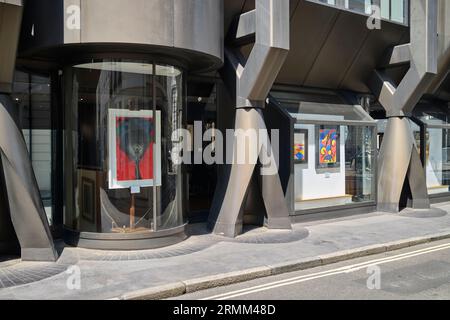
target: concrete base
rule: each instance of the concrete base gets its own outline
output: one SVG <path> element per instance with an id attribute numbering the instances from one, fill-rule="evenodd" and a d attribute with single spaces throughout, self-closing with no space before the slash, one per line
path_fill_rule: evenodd
<path id="1" fill-rule="evenodd" d="M 232 223 L 226 223 L 216 222 L 214 226 L 213 225 L 214 234 L 231 238 L 234 238 L 243 233 L 243 223 L 241 222 L 237 222 L 236 224 Z"/>
<path id="2" fill-rule="evenodd" d="M 415 209 L 407 208 L 400 212 L 400 216 L 416 218 L 434 218 L 443 217 L 447 215 L 447 212 L 441 209 L 436 208 L 424 209 Z"/>
<path id="3" fill-rule="evenodd" d="M 24 261 L 45 261 L 52 262 L 56 261 L 58 256 L 56 252 L 57 251 L 52 250 L 52 248 L 26 248 L 21 250 L 21 260 Z"/>
<path id="4" fill-rule="evenodd" d="M 316 199 L 297 199 L 295 206 L 295 211 L 300 211 L 319 208 L 328 207 L 338 206 L 350 204 L 353 202 L 351 195 L 344 195 L 339 197 L 326 198 Z"/>
<path id="5" fill-rule="evenodd" d="M 88 249 L 111 250 L 139 250 L 154 249 L 168 246 L 176 244 L 185 240 L 187 237 L 185 230 L 186 225 L 181 226 L 176 228 L 154 232 L 150 231 L 125 234 L 109 233 L 80 233 L 72 230 L 64 229 L 64 241 L 68 244 L 74 246 Z"/>
<path id="6" fill-rule="evenodd" d="M 290 217 L 280 217 L 276 218 L 267 218 L 265 219 L 264 224 L 267 228 L 272 229 L 277 229 L 292 230 L 291 220 Z"/>

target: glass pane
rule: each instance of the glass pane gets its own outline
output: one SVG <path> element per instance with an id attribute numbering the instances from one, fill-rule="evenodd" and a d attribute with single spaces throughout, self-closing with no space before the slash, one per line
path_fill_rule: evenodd
<path id="1" fill-rule="evenodd" d="M 52 206 L 53 202 L 52 198 L 52 141 L 51 106 L 51 95 L 50 78 L 17 71 L 15 75 L 15 79 L 13 91 L 13 98 L 18 107 L 20 118 L 20 124 L 28 150 L 44 206 L 49 223 L 52 225 Z"/>
<path id="2" fill-rule="evenodd" d="M 132 233 L 173 228 L 183 224 L 182 207 L 182 184 L 181 166 L 173 164 L 171 159 L 172 141 L 172 132 L 182 127 L 183 87 L 182 71 L 172 66 L 159 65 L 138 61 L 106 60 L 75 66 L 66 72 L 72 75 L 66 91 L 74 96 L 67 97 L 65 162 L 67 183 L 65 222 L 66 226 L 74 230 L 88 232 L 119 233 Z"/>
<path id="3" fill-rule="evenodd" d="M 426 133 L 426 165 L 427 185 L 429 194 L 436 194 L 449 192 L 450 178 L 449 174 L 450 172 L 450 137 L 448 129 L 441 129 L 429 128 Z"/>
<path id="4" fill-rule="evenodd" d="M 391 0 L 382 0 L 380 1 L 381 13 L 381 17 L 385 19 L 390 19 L 390 4 Z"/>
<path id="5" fill-rule="evenodd" d="M 365 13 L 366 11 L 366 0 L 350 0 L 346 1 L 346 8 L 352 10 L 352 11 L 356 11 L 361 13 Z"/>
<path id="6" fill-rule="evenodd" d="M 338 0 L 340 1 L 332 0 L 307 0 L 309 1 L 318 3 L 322 3 L 335 6 L 344 9 L 363 14 L 370 15 L 372 14 L 372 5 L 379 5 L 381 10 L 381 18 L 393 21 L 404 24 L 407 24 L 407 16 L 405 16 L 406 5 L 408 5 L 408 0 Z"/>
<path id="7" fill-rule="evenodd" d="M 295 166 L 295 207 L 297 211 L 365 202 L 374 200 L 375 155 L 375 147 L 373 143 L 374 128 L 370 127 L 344 126 L 328 126 L 295 124 L 295 144 L 294 148 Z"/>
<path id="8" fill-rule="evenodd" d="M 393 21 L 400 22 L 398 23 L 403 23 L 405 22 L 404 11 L 405 8 L 404 7 L 405 5 L 403 0 L 393 0 L 395 1 L 391 1 L 391 15 L 390 19 Z"/>

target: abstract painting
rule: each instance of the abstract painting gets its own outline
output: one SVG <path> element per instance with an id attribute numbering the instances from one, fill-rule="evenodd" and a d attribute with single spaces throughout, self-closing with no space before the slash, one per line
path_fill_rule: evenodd
<path id="1" fill-rule="evenodd" d="M 305 160 L 305 145 L 303 144 L 295 144 L 294 147 L 294 159 L 301 162 Z"/>
<path id="2" fill-rule="evenodd" d="M 110 189 L 138 187 L 148 187 L 153 186 L 155 178 L 160 177 L 160 116 L 158 111 L 155 118 L 152 111 L 134 111 L 111 109 L 110 111 L 109 129 L 110 149 Z M 157 154 L 155 156 L 155 142 Z"/>
<path id="3" fill-rule="evenodd" d="M 319 164 L 322 165 L 336 164 L 338 161 L 337 157 L 338 157 L 338 129 L 320 129 L 319 134 Z"/>
<path id="4" fill-rule="evenodd" d="M 295 130 L 294 137 L 294 161 L 298 164 L 307 163 L 308 159 L 307 155 L 308 151 L 308 130 L 302 130 L 304 129 L 300 130 Z"/>

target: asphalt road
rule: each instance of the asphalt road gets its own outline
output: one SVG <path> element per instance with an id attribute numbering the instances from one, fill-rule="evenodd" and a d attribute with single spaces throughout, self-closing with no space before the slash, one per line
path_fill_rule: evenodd
<path id="1" fill-rule="evenodd" d="M 196 300 L 200 299 L 211 300 L 312 300 L 318 299 L 325 300 L 345 299 L 362 300 L 394 299 L 398 300 L 423 299 L 427 300 L 442 299 L 450 299 L 450 241 L 446 240 L 382 254 L 347 261 L 327 266 L 260 279 L 224 287 L 216 288 L 185 295 L 173 299 L 182 300 Z"/>

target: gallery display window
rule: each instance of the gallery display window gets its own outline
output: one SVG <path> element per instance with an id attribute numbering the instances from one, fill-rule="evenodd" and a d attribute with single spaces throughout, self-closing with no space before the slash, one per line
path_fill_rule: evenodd
<path id="1" fill-rule="evenodd" d="M 292 95 L 289 99 L 278 97 L 281 104 L 295 120 L 293 131 L 293 170 L 295 213 L 300 214 L 325 209 L 366 204 L 374 206 L 376 197 L 376 123 L 359 105 L 349 105 L 335 102 L 331 103 L 318 100 L 310 102 L 302 100 L 296 100 Z"/>
<path id="2" fill-rule="evenodd" d="M 449 194 L 450 190 L 450 129 L 448 105 L 436 103 L 432 105 L 428 104 L 419 104 L 414 111 L 414 120 L 416 124 L 413 128 L 416 146 L 418 150 L 425 168 L 428 193 L 430 197 Z"/>
<path id="3" fill-rule="evenodd" d="M 85 237 L 97 233 L 122 236 L 128 239 L 134 235 L 139 236 L 178 228 L 184 225 L 183 208 L 183 179 L 181 166 L 172 161 L 173 140 L 172 132 L 183 127 L 184 84 L 182 69 L 169 65 L 140 61 L 106 59 L 77 65 L 65 69 L 65 126 L 64 130 L 65 202 L 65 229 L 83 233 Z"/>

